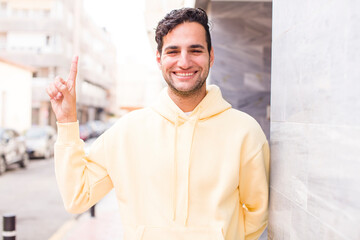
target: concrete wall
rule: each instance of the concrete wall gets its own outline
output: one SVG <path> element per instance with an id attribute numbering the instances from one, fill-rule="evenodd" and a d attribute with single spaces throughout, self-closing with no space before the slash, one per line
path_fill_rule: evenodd
<path id="1" fill-rule="evenodd" d="M 284 240 L 341 240 L 360 240 L 360 159 L 359 155 L 360 145 L 360 1 L 346 0 L 342 1 L 308 0 L 296 1 L 278 0 L 273 2 L 272 84 L 271 89 L 271 190 L 269 239 Z"/>
<path id="2" fill-rule="evenodd" d="M 210 73 L 210 83 L 218 85 L 221 89 L 224 98 L 235 108 L 245 112 L 252 116 L 259 122 L 268 138 L 270 130 L 270 122 L 266 112 L 270 103 L 270 85 L 271 63 L 271 50 L 272 2 L 260 2 L 214 1 L 209 4 L 208 11 L 211 24 L 212 43 L 214 49 L 215 61 Z"/>

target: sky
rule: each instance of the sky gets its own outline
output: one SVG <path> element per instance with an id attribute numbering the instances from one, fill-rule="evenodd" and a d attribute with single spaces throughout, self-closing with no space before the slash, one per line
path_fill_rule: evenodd
<path id="1" fill-rule="evenodd" d="M 152 50 L 147 36 L 144 18 L 145 4 L 145 0 L 127 1 L 101 0 L 84 0 L 84 9 L 97 25 L 101 27 L 105 27 L 110 33 L 118 51 L 118 63 L 128 62 L 129 60 L 136 61 L 141 63 L 148 64 L 155 61 L 154 54 Z"/>
<path id="2" fill-rule="evenodd" d="M 127 1 L 103 0 L 83 0 L 85 10 L 92 20 L 100 27 L 105 27 L 112 37 L 114 43 L 117 48 L 118 76 L 118 83 L 116 92 L 117 102 L 120 105 L 130 105 L 137 106 L 146 105 L 153 101 L 162 87 L 162 78 L 156 62 L 155 52 L 152 48 L 147 34 L 144 16 L 145 8 L 145 0 Z"/>

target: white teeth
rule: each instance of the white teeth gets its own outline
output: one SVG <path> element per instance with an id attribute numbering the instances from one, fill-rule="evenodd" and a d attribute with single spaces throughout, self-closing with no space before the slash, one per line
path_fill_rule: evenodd
<path id="1" fill-rule="evenodd" d="M 184 77 L 185 76 L 191 76 L 195 74 L 193 73 L 176 73 L 176 75 Z"/>

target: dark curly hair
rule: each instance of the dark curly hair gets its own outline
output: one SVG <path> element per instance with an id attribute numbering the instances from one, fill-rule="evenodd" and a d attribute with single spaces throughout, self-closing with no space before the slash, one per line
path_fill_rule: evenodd
<path id="1" fill-rule="evenodd" d="M 178 25 L 187 22 L 196 22 L 200 24 L 204 27 L 206 34 L 206 39 L 208 52 L 210 53 L 212 47 L 211 43 L 211 39 L 209 27 L 208 17 L 206 13 L 203 9 L 199 8 L 183 8 L 179 9 L 173 10 L 169 13 L 159 22 L 157 27 L 155 31 L 155 40 L 157 43 L 157 49 L 161 55 L 162 51 L 163 43 L 163 37 L 167 35 L 171 31 Z"/>

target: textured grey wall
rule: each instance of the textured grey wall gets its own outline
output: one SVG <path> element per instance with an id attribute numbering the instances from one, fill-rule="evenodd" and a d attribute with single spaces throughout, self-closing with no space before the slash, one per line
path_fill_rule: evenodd
<path id="1" fill-rule="evenodd" d="M 221 89 L 224 98 L 231 103 L 234 108 L 244 111 L 254 117 L 260 123 L 269 140 L 270 130 L 270 121 L 267 117 L 267 107 L 270 103 L 271 51 L 272 3 L 254 2 L 210 2 L 209 14 L 212 24 L 211 32 L 215 57 L 215 63 L 211 71 L 211 83 L 218 85 Z M 266 230 L 260 239 L 261 240 L 267 239 Z"/>
<path id="2" fill-rule="evenodd" d="M 360 1 L 348 0 L 338 1 L 318 0 L 320 1 L 304 0 L 299 1 L 278 0 L 273 2 L 272 84 L 271 89 L 271 189 L 270 212 L 269 239 L 280 240 L 360 240 L 360 233 L 360 119 Z"/>
<path id="3" fill-rule="evenodd" d="M 252 2 L 211 2 L 209 14 L 212 24 L 212 38 L 215 55 L 215 63 L 211 71 L 211 83 L 218 85 L 221 89 L 224 97 L 235 108 L 243 111 L 253 116 L 260 124 L 269 139 L 270 127 L 270 121 L 266 116 L 267 110 L 267 106 L 270 105 L 270 86 L 271 64 L 271 31 L 272 3 Z"/>

